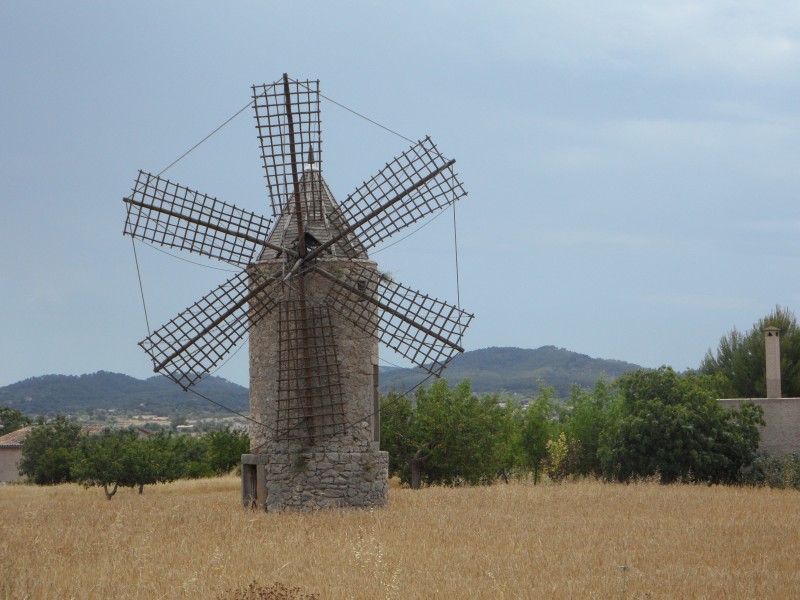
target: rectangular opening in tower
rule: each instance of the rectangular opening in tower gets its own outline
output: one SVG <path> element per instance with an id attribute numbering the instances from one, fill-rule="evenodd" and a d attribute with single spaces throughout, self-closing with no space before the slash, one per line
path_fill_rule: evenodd
<path id="1" fill-rule="evenodd" d="M 279 367 L 276 436 L 277 440 L 295 440 L 305 443 L 343 432 L 345 427 L 344 402 L 337 351 L 329 309 L 323 306 L 305 306 L 300 299 L 281 302 L 279 318 Z"/>
<path id="2" fill-rule="evenodd" d="M 242 505 L 247 508 L 251 508 L 256 506 L 258 500 L 257 495 L 257 464 L 242 464 Z"/>

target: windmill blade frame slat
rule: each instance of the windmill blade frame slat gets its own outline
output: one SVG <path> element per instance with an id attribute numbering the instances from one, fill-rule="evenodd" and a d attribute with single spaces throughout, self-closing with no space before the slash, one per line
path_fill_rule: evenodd
<path id="1" fill-rule="evenodd" d="M 152 359 L 155 370 L 187 389 L 211 371 L 239 342 L 253 325 L 274 309 L 277 304 L 273 292 L 281 281 L 279 276 L 266 277 L 254 272 L 242 271 L 219 286 L 151 334 L 139 344 Z"/>
<path id="2" fill-rule="evenodd" d="M 322 158 L 319 81 L 296 81 L 284 76 L 280 83 L 252 86 L 253 104 L 262 158 L 274 215 L 280 214 L 290 203 L 294 188 L 291 167 L 311 156 L 317 169 L 322 169 Z M 290 150 L 290 143 L 294 145 L 294 154 Z M 290 125 L 293 130 L 293 136 L 289 135 Z M 288 100 L 285 91 L 287 86 L 289 91 Z"/>
<path id="3" fill-rule="evenodd" d="M 395 158 L 369 180 L 365 182 L 340 204 L 341 214 L 355 236 L 366 249 L 371 248 L 399 231 L 448 206 L 467 195 L 453 168 L 455 161 L 449 160 L 442 155 L 430 138 L 426 137 Z M 385 206 L 384 210 L 376 212 L 376 206 Z M 385 198 L 391 198 L 391 202 L 386 202 Z"/>
<path id="4" fill-rule="evenodd" d="M 258 257 L 267 243 L 273 220 L 238 208 L 233 205 L 140 170 L 130 197 L 123 198 L 127 212 L 124 234 L 143 241 L 187 251 L 239 266 L 246 266 Z"/>
<path id="5" fill-rule="evenodd" d="M 276 439 L 312 441 L 316 438 L 330 436 L 343 431 L 346 425 L 340 368 L 330 311 L 326 306 L 300 307 L 302 300 L 284 301 L 279 305 L 279 366 L 276 426 Z M 309 339 L 303 339 L 297 322 L 304 318 L 306 329 L 310 329 Z M 310 369 L 311 377 L 306 372 Z"/>
<path id="6" fill-rule="evenodd" d="M 419 367 L 436 376 L 440 376 L 449 361 L 458 353 L 464 351 L 459 342 L 474 316 L 456 306 L 429 296 L 399 283 L 362 263 L 353 262 L 344 277 L 339 277 L 318 266 L 313 271 L 339 284 L 331 286 L 323 302 L 356 326 L 379 340 Z"/>

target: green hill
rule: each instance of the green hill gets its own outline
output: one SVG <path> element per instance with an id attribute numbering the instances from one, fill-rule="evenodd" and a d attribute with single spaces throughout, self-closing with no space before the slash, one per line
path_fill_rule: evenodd
<path id="1" fill-rule="evenodd" d="M 47 375 L 31 378 L 0 388 L 0 406 L 9 406 L 29 415 L 43 415 L 87 413 L 99 409 L 169 416 L 180 414 L 199 416 L 223 415 L 227 412 L 192 393 L 183 392 L 176 384 L 159 375 L 143 380 L 122 374 L 100 371 L 95 373 L 77 376 Z M 466 352 L 453 358 L 443 376 L 452 384 L 469 378 L 476 394 L 506 392 L 526 397 L 535 396 L 540 384 L 554 387 L 560 397 L 567 398 L 574 383 L 589 388 L 602 376 L 612 380 L 624 372 L 637 369 L 637 365 L 615 360 L 598 359 L 552 346 L 546 346 L 536 349 L 506 348 L 490 348 Z M 197 384 L 196 391 L 238 412 L 248 412 L 249 389 L 213 375 Z M 428 375 L 418 369 L 382 368 L 380 388 L 383 393 L 393 389 L 404 393 Z"/>
<path id="2" fill-rule="evenodd" d="M 117 373 L 101 371 L 78 376 L 48 375 L 31 378 L 0 388 L 0 405 L 13 407 L 26 414 L 42 414 L 46 415 L 84 413 L 97 409 L 120 411 L 132 411 L 163 416 L 168 416 L 180 413 L 202 416 L 228 414 L 224 410 L 191 393 L 183 392 L 179 386 L 161 376 L 156 376 L 143 380 Z M 196 391 L 240 412 L 247 412 L 249 404 L 249 394 L 248 389 L 221 378 L 211 376 L 197 384 Z"/>
<path id="3" fill-rule="evenodd" d="M 451 384 L 469 379 L 475 392 L 480 394 L 504 391 L 526 397 L 534 396 L 541 385 L 554 387 L 561 398 L 567 398 L 574 383 L 589 389 L 601 376 L 611 381 L 626 371 L 639 369 L 638 365 L 617 360 L 599 359 L 551 346 L 545 346 L 537 349 L 526 349 L 506 347 L 495 347 L 466 352 L 453 358 L 442 376 Z M 381 371 L 380 390 L 385 393 L 390 390 L 405 392 L 428 375 L 419 369 L 388 368 Z"/>

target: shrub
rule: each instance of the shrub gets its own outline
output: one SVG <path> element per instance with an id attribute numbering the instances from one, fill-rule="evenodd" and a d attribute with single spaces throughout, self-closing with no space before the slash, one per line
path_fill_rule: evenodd
<path id="1" fill-rule="evenodd" d="M 289 588 L 279 582 L 277 582 L 268 587 L 261 586 L 255 582 L 251 582 L 247 587 L 240 587 L 234 590 L 228 590 L 224 595 L 216 597 L 219 600 L 318 600 L 317 594 L 301 594 L 299 588 Z"/>
<path id="2" fill-rule="evenodd" d="M 800 489 L 800 455 L 796 454 L 786 455 L 773 455 L 764 453 L 758 455 L 754 461 L 740 470 L 739 482 L 744 485 L 785 489 Z"/>

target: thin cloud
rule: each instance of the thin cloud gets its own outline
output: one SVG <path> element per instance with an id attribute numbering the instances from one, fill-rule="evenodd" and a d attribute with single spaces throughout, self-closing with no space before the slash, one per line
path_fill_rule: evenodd
<path id="1" fill-rule="evenodd" d="M 714 310 L 742 310 L 752 307 L 753 303 L 751 298 L 729 296 L 696 294 L 680 294 L 660 293 L 640 294 L 639 298 L 642 302 L 673 306 L 686 307 L 699 309 Z"/>
<path id="2" fill-rule="evenodd" d="M 636 247 L 640 248 L 645 247 L 666 246 L 676 243 L 672 240 L 651 235 L 642 235 L 634 233 L 616 231 L 596 230 L 579 230 L 571 227 L 569 230 L 544 232 L 537 235 L 538 241 L 548 245 L 573 246 L 605 246 Z"/>
<path id="3" fill-rule="evenodd" d="M 465 45 L 464 49 L 471 53 L 487 52 L 516 63 L 533 61 L 565 66 L 601 65 L 621 70 L 637 70 L 656 65 L 659 69 L 693 73 L 711 71 L 749 80 L 778 79 L 800 67 L 800 32 L 788 26 L 800 19 L 800 5 L 786 1 L 771 4 L 767 11 L 761 2 L 710 2 L 682 1 L 666 3 L 655 0 L 634 3 L 615 1 L 589 5 L 579 0 L 567 0 L 559 3 L 501 2 L 491 4 L 492 19 L 504 23 L 504 27 L 489 33 L 481 31 L 463 38 L 485 40 L 479 44 Z M 454 3 L 450 7 L 454 19 L 462 8 Z"/>

